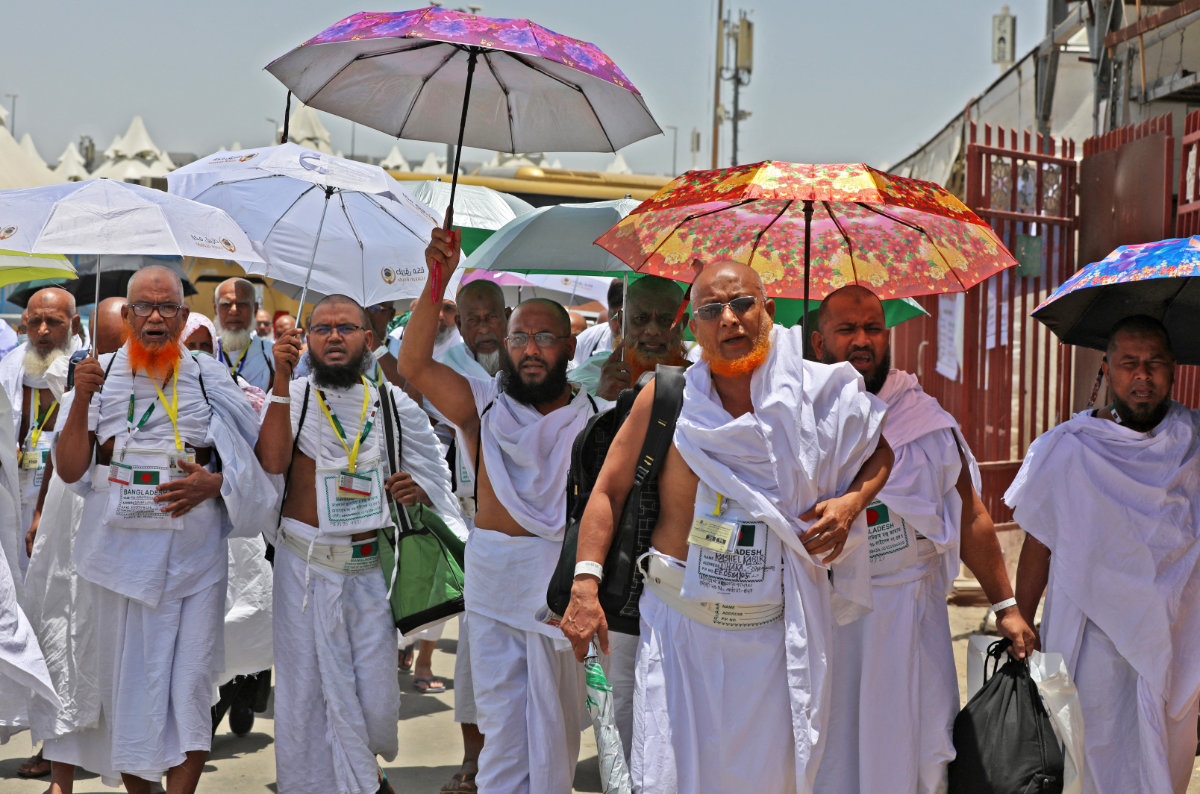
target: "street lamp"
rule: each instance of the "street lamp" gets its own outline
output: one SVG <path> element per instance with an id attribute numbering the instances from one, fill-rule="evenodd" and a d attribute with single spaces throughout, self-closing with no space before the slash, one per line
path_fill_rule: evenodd
<path id="1" fill-rule="evenodd" d="M 672 132 L 672 161 L 671 176 L 674 177 L 678 175 L 677 166 L 677 139 L 678 127 L 675 125 L 663 125 Z"/>
<path id="2" fill-rule="evenodd" d="M 279 124 L 277 120 L 267 117 L 265 120 L 269 122 L 272 126 L 272 130 L 268 145 L 274 145 L 276 142 L 276 135 L 279 128 Z"/>
<path id="3" fill-rule="evenodd" d="M 5 96 L 11 99 L 11 117 L 9 126 L 10 132 L 15 138 L 15 134 L 16 130 L 15 125 L 16 112 L 15 111 L 16 101 L 19 95 L 16 93 L 6 93 Z"/>

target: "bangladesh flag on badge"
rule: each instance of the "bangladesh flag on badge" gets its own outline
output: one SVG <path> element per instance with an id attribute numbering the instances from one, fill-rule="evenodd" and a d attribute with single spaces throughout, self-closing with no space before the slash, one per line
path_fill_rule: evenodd
<path id="1" fill-rule="evenodd" d="M 887 506 L 879 502 L 875 502 L 866 509 L 868 526 L 876 526 L 890 522 L 890 516 Z"/>
<path id="2" fill-rule="evenodd" d="M 160 472 L 156 470 L 135 470 L 132 480 L 132 484 L 146 486 L 156 486 L 160 484 Z"/>

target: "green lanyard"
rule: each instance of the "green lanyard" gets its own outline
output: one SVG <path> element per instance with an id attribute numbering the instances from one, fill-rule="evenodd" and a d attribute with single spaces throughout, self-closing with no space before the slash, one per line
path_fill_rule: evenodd
<path id="1" fill-rule="evenodd" d="M 29 449 L 35 449 L 40 439 L 44 427 L 51 415 L 58 406 L 57 400 L 54 400 L 40 416 L 37 415 L 40 404 L 40 389 L 34 388 L 32 398 L 34 407 L 35 421 L 30 427 L 29 436 L 30 444 Z"/>
<path id="2" fill-rule="evenodd" d="M 153 413 L 156 405 L 153 401 L 143 414 L 136 426 L 133 424 L 133 420 L 135 411 L 135 398 L 132 392 L 129 398 L 129 404 L 127 414 L 127 427 L 130 436 L 143 428 Z"/>
<path id="3" fill-rule="evenodd" d="M 348 458 L 348 469 L 350 473 L 355 473 L 356 463 L 361 443 L 371 431 L 376 413 L 375 409 L 371 410 L 369 419 L 367 413 L 370 400 L 368 381 L 366 377 L 362 375 L 362 381 L 364 392 L 361 418 L 362 428 L 354 443 L 353 449 L 349 446 L 343 426 L 337 416 L 329 407 L 321 390 L 317 389 L 319 404 L 339 438 Z"/>

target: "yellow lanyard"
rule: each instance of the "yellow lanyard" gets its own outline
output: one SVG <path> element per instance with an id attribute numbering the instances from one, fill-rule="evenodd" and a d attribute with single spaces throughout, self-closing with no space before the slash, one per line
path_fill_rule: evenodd
<path id="1" fill-rule="evenodd" d="M 179 434 L 177 425 L 178 411 L 178 394 L 177 390 L 178 370 L 178 365 L 174 371 L 172 382 L 172 401 L 168 403 L 164 394 L 157 381 L 153 381 L 156 391 L 172 425 L 174 435 L 174 439 L 177 451 L 183 452 L 183 446 Z"/>
<path id="2" fill-rule="evenodd" d="M 367 377 L 361 376 L 364 391 L 360 422 L 361 429 L 354 443 L 353 449 L 348 445 L 345 431 L 338 418 L 328 406 L 320 389 L 317 390 L 319 403 L 329 422 L 333 428 L 347 454 L 349 472 L 354 474 L 356 467 L 356 462 L 362 440 L 368 435 L 373 425 L 373 421 L 368 421 L 367 416 L 370 396 Z"/>
<path id="3" fill-rule="evenodd" d="M 31 426 L 29 434 L 30 444 L 29 449 L 36 449 L 39 440 L 45 426 L 53 412 L 59 406 L 56 399 L 52 403 L 40 417 L 37 416 L 40 405 L 40 389 L 34 388 L 32 397 L 33 411 L 35 417 L 35 421 Z"/>
<path id="4" fill-rule="evenodd" d="M 713 516 L 720 517 L 725 511 L 726 507 L 724 504 L 724 495 L 717 491 L 716 505 L 713 511 Z"/>
<path id="5" fill-rule="evenodd" d="M 246 344 L 246 345 L 236 360 L 232 361 L 229 365 L 231 371 L 235 377 L 239 375 L 242 363 L 253 341 L 252 340 Z"/>

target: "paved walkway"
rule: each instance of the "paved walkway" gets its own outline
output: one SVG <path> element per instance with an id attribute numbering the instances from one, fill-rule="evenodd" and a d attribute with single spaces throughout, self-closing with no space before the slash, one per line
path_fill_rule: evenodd
<path id="1" fill-rule="evenodd" d="M 433 671 L 447 682 L 447 692 L 439 695 L 421 694 L 412 689 L 412 674 L 399 674 L 403 696 L 400 720 L 400 753 L 394 762 L 384 767 L 398 794 L 435 794 L 457 769 L 462 753 L 461 735 L 453 719 L 453 665 L 457 642 L 456 623 L 450 623 L 434 655 Z M 269 714 L 257 716 L 252 732 L 241 738 L 232 735 L 224 721 L 214 739 L 213 749 L 199 791 L 226 794 L 262 794 L 276 791 L 273 751 L 273 723 Z M 49 787 L 45 780 L 29 781 L 18 778 L 16 767 L 32 753 L 27 731 L 0 748 L 0 790 L 8 794 L 40 794 Z M 986 610 L 978 607 L 951 607 L 951 623 L 960 678 L 960 690 L 965 691 L 966 637 L 977 632 Z M 590 730 L 584 733 L 575 785 L 575 792 L 601 792 L 594 740 Z M 79 794 L 109 794 L 117 790 L 105 786 L 93 775 L 79 778 L 74 790 Z M 1188 794 L 1200 794 L 1200 769 L 1194 772 Z"/>

